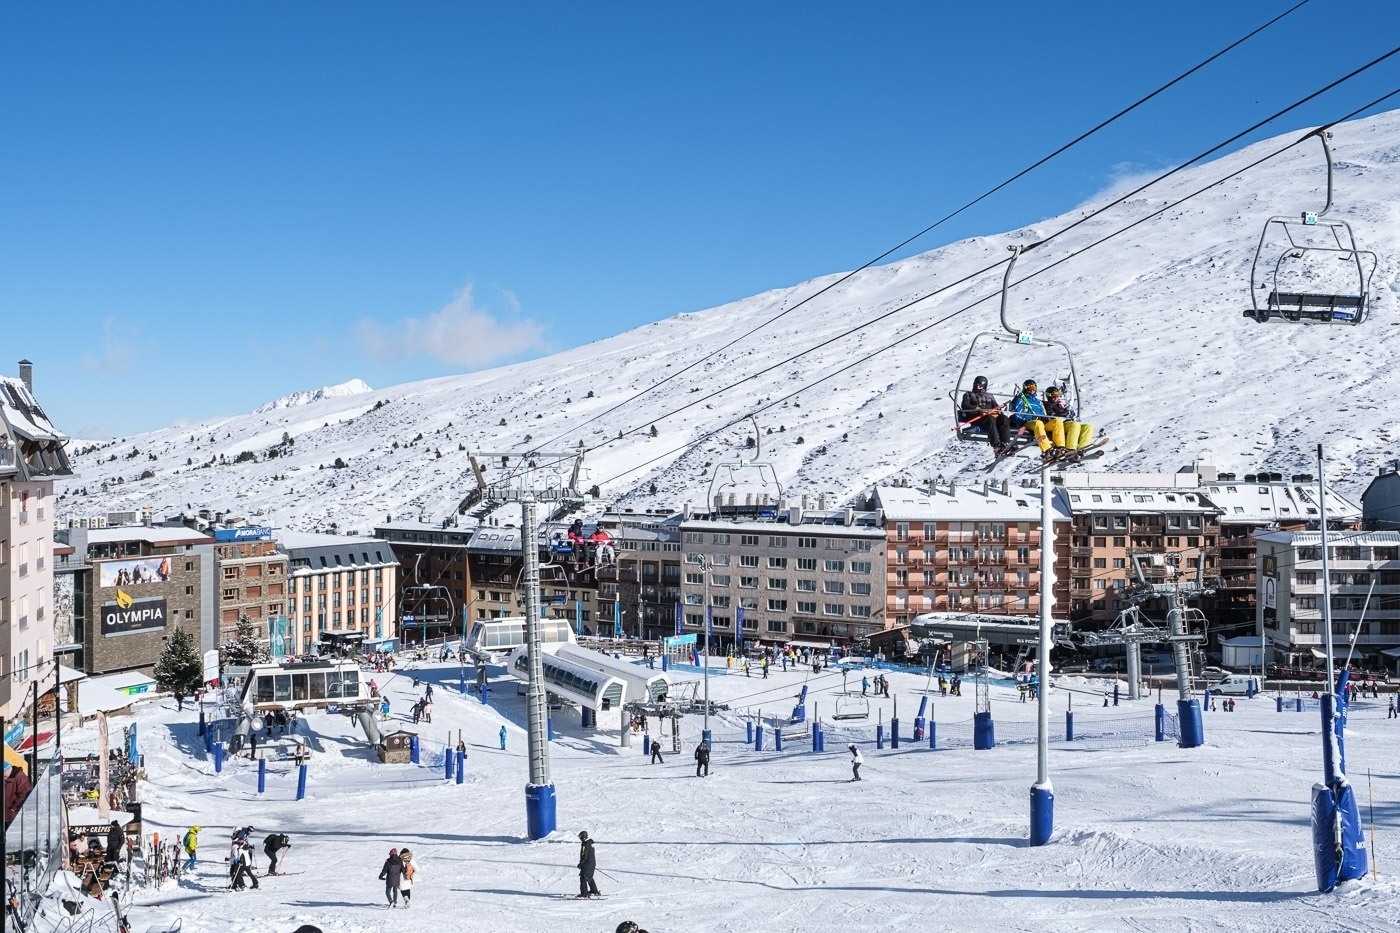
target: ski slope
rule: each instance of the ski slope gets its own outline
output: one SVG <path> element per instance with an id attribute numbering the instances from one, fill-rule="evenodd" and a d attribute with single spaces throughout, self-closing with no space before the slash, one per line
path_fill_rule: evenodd
<path id="1" fill-rule="evenodd" d="M 871 700 L 871 719 L 834 728 L 821 755 L 799 740 L 757 753 L 744 745 L 744 713 L 788 715 L 801 684 L 810 685 L 809 714 L 829 719 L 842 683 L 835 669 L 812 679 L 806 669 L 745 677 L 715 664 L 711 696 L 733 708 L 712 721 L 717 744 L 710 778 L 697 780 L 690 755 L 702 728 L 698 715 L 685 720 L 682 752 L 652 766 L 640 747 L 620 748 L 616 734 L 584 734 L 574 710 L 556 713 L 550 772 L 558 793 L 558 830 L 545 840 L 525 841 L 524 791 L 528 773 L 522 698 L 495 668 L 491 706 L 456 694 L 457 666 L 427 664 L 378 678 L 393 702 L 392 726 L 404 725 L 416 675 L 435 685 L 434 723 L 422 726 L 425 765 L 378 765 L 347 718 L 312 715 L 309 797 L 298 803 L 291 769 L 274 767 L 262 798 L 249 760 L 228 761 L 217 776 L 198 739 L 193 711 L 177 714 L 170 699 L 139 705 L 136 715 L 150 780 L 142 785 L 147 829 L 177 835 L 193 822 L 204 827 L 196 875 L 134 892 L 133 929 L 179 920 L 193 933 L 287 933 L 306 922 L 344 933 L 425 933 L 452 930 L 610 932 L 626 918 L 654 933 L 685 931 L 1013 930 L 1318 931 L 1392 929 L 1397 921 L 1400 855 L 1400 721 L 1385 719 L 1385 697 L 1353 705 L 1347 747 L 1364 819 L 1371 770 L 1380 881 L 1349 882 L 1331 896 L 1314 893 L 1308 790 L 1321 772 L 1317 715 L 1276 712 L 1273 698 L 1240 699 L 1237 713 L 1205 713 L 1206 746 L 1191 751 L 1150 741 L 1153 699 L 1103 709 L 1106 683 L 1072 678 L 1052 694 L 1052 732 L 1060 736 L 1071 697 L 1080 735 L 1111 734 L 1050 749 L 1056 832 L 1047 847 L 1028 847 L 1028 790 L 1035 777 L 1034 702 L 1020 703 L 1007 685 L 991 690 L 1000 745 L 988 752 L 908 743 L 925 676 L 891 673 L 893 700 Z M 285 831 L 293 841 L 284 877 L 263 878 L 259 891 L 231 892 L 223 859 L 231 829 L 251 823 L 258 848 L 267 833 Z M 387 910 L 377 875 L 390 847 L 406 846 L 420 866 L 411 909 Z M 942 744 L 970 734 L 974 690 L 968 681 L 963 698 L 932 698 Z M 595 837 L 603 900 L 575 901 L 579 829 Z M 459 729 L 470 751 L 463 785 L 444 781 L 428 743 L 456 740 Z M 874 747 L 876 717 L 887 723 L 897 700 L 906 742 L 898 751 Z M 851 783 L 845 739 L 859 740 L 866 760 L 861 784 Z M 65 752 L 96 741 L 92 728 L 64 740 Z M 509 734 L 506 751 L 496 741 L 502 724 Z"/>
<path id="2" fill-rule="evenodd" d="M 676 315 L 598 342 L 513 366 L 371 390 L 357 381 L 237 416 L 206 419 L 115 441 L 77 442 L 76 476 L 58 486 L 60 519 L 151 505 L 159 515 L 206 507 L 288 528 L 368 531 L 385 517 L 442 519 L 473 487 L 468 452 L 588 447 L 587 467 L 605 502 L 632 507 L 670 507 L 705 500 L 713 463 L 762 455 L 790 493 L 846 502 L 874 483 L 975 471 L 986 461 L 986 448 L 955 439 L 949 395 L 974 334 L 998 330 L 997 303 L 1007 246 L 1054 239 L 1021 257 L 1008 305 L 1013 324 L 1071 345 L 1083 393 L 1083 416 L 1111 438 L 1102 468 L 1169 472 L 1196 460 L 1237 472 L 1314 472 L 1314 445 L 1327 444 L 1330 479 L 1353 497 L 1396 452 L 1391 400 L 1400 395 L 1400 345 L 1393 338 L 1400 314 L 1400 110 L 1335 127 L 1336 217 L 1352 223 L 1361 247 L 1379 253 L 1370 319 L 1360 326 L 1260 325 L 1245 318 L 1254 248 L 1267 218 L 1321 208 L 1326 175 L 1316 139 L 1252 168 L 1245 166 L 1305 135 L 1306 127 L 1187 169 L 1091 219 L 1103 200 L 1014 231 L 989 233 L 865 271 L 797 308 L 838 276 L 820 278 L 700 312 Z M 1043 383 L 1065 372 L 1062 358 L 1010 354 L 984 361 L 998 393 L 1032 376 Z M 755 334 L 685 373 L 686 368 L 756 327 Z M 748 449 L 754 415 L 762 450 Z M 635 402 L 632 396 L 670 379 Z"/>

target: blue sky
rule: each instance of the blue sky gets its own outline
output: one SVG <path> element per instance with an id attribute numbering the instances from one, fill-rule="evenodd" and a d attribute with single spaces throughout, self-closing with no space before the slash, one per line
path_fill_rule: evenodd
<path id="1" fill-rule="evenodd" d="M 36 362 L 36 393 L 58 425 L 77 437 L 120 436 L 188 419 L 243 412 L 279 395 L 360 377 L 376 387 L 512 362 L 863 263 L 1293 4 L 1292 0 L 1012 3 L 528 4 L 180 3 L 9 5 L 0 30 L 0 199 L 0 311 L 7 323 L 5 374 L 21 356 Z M 1387 50 L 1400 34 L 1400 5 L 1390 0 L 1316 0 L 1161 98 L 901 253 L 906 256 L 967 236 L 999 232 L 1063 212 L 1127 175 L 1176 164 Z M 1400 56 L 1259 135 L 1266 137 L 1332 118 L 1400 85 Z"/>

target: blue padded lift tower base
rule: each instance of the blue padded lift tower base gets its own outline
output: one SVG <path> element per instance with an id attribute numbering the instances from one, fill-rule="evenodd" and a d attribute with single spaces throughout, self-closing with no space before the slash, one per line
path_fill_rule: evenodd
<path id="1" fill-rule="evenodd" d="M 1182 748 L 1193 748 L 1204 744 L 1201 706 L 1198 700 L 1194 699 L 1178 700 L 1179 731 L 1180 735 L 1178 745 Z"/>
<path id="2" fill-rule="evenodd" d="M 1053 788 L 1048 784 L 1043 786 L 1036 783 L 1030 790 L 1030 846 L 1040 846 L 1048 843 L 1053 832 L 1054 800 Z"/>
<path id="3" fill-rule="evenodd" d="M 1314 784 L 1312 790 L 1312 831 L 1317 890 L 1323 893 L 1331 892 L 1339 882 L 1364 878 L 1368 868 L 1365 842 L 1354 792 L 1350 785 L 1338 782 L 1338 794 L 1324 784 Z M 1335 822 L 1339 807 L 1341 812 L 1341 851 L 1338 853 Z"/>
<path id="4" fill-rule="evenodd" d="M 995 731 L 991 711 L 974 713 L 974 749 L 979 750 L 987 750 L 995 747 Z"/>
<path id="5" fill-rule="evenodd" d="M 553 832 L 556 827 L 556 807 L 555 788 L 553 784 L 526 785 L 527 830 L 528 838 L 532 840 L 543 838 Z"/>

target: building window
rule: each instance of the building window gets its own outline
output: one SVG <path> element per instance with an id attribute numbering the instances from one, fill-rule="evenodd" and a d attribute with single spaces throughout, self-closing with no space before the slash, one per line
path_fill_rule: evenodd
<path id="1" fill-rule="evenodd" d="M 872 613 L 871 607 L 867 605 L 852 605 L 850 613 L 852 617 L 863 618 L 867 618 L 871 617 Z"/>
<path id="2" fill-rule="evenodd" d="M 703 534 L 699 532 L 686 532 L 684 537 L 685 543 L 692 544 L 698 544 L 703 543 Z"/>
<path id="3" fill-rule="evenodd" d="M 844 594 L 844 583 L 839 580 L 825 580 L 823 586 L 823 592 L 830 594 Z"/>
<path id="4" fill-rule="evenodd" d="M 224 588 L 222 591 L 222 599 L 225 601 L 234 601 L 238 599 L 239 593 L 238 588 Z"/>
<path id="5" fill-rule="evenodd" d="M 814 579 L 798 579 L 796 582 L 796 590 L 799 592 L 817 592 L 817 581 Z"/>
<path id="6" fill-rule="evenodd" d="M 852 560 L 850 563 L 850 569 L 852 573 L 868 574 L 872 572 L 873 566 L 872 561 L 860 560 Z"/>
<path id="7" fill-rule="evenodd" d="M 741 576 L 739 584 L 740 588 L 758 588 L 758 578 L 755 576 Z"/>
<path id="8" fill-rule="evenodd" d="M 798 613 L 807 614 L 815 614 L 817 610 L 817 605 L 815 601 L 803 601 L 799 600 L 796 604 Z"/>
<path id="9" fill-rule="evenodd" d="M 798 557 L 796 566 L 799 571 L 815 571 L 817 568 L 817 560 L 814 558 L 808 558 Z"/>
<path id="10" fill-rule="evenodd" d="M 759 536 L 755 534 L 745 534 L 740 536 L 740 542 L 741 546 L 751 546 L 755 547 L 759 545 Z"/>
<path id="11" fill-rule="evenodd" d="M 730 535 L 726 533 L 715 533 L 712 537 L 712 543 L 716 545 L 726 545 L 730 544 Z"/>
<path id="12" fill-rule="evenodd" d="M 767 625 L 768 632 L 785 633 L 787 630 L 787 622 L 778 620 L 768 620 Z"/>
<path id="13" fill-rule="evenodd" d="M 740 555 L 740 566 L 743 567 L 755 568 L 759 566 L 759 557 L 756 555 Z"/>
<path id="14" fill-rule="evenodd" d="M 840 572 L 844 571 L 844 561 L 829 559 L 824 562 L 824 565 L 826 572 Z"/>
<path id="15" fill-rule="evenodd" d="M 871 595 L 872 588 L 870 583 L 850 583 L 850 591 L 852 595 L 863 596 L 867 596 Z"/>
<path id="16" fill-rule="evenodd" d="M 800 549 L 816 549 L 817 545 L 817 538 L 804 536 L 797 538 L 797 547 Z"/>
<path id="17" fill-rule="evenodd" d="M 770 536 L 768 542 L 770 547 L 786 547 L 788 543 L 786 536 Z"/>
<path id="18" fill-rule="evenodd" d="M 787 612 L 787 600 L 783 599 L 768 599 L 768 611 L 773 612 Z"/>
<path id="19" fill-rule="evenodd" d="M 787 569 L 788 561 L 786 557 L 780 557 L 770 556 L 768 559 L 768 567 L 771 569 Z"/>
<path id="20" fill-rule="evenodd" d="M 686 573 L 685 578 L 685 582 L 690 585 L 703 585 L 704 581 L 704 573 Z"/>
<path id="21" fill-rule="evenodd" d="M 768 578 L 768 589 L 773 590 L 786 590 L 788 581 L 784 578 Z"/>
<path id="22" fill-rule="evenodd" d="M 836 603 L 826 603 L 824 606 L 824 614 L 830 616 L 845 616 L 845 605 Z"/>
<path id="23" fill-rule="evenodd" d="M 729 574 L 713 574 L 711 578 L 712 585 L 718 587 L 729 587 L 731 578 Z"/>

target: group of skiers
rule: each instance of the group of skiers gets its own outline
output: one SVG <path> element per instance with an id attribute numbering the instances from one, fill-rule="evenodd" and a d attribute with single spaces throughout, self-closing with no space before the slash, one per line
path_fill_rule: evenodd
<path id="1" fill-rule="evenodd" d="M 255 890 L 259 888 L 256 866 L 255 852 L 251 838 L 254 827 L 250 826 L 234 829 L 231 838 L 229 857 L 230 885 L 233 890 L 241 891 L 250 886 Z M 278 871 L 279 860 L 284 860 L 291 843 L 286 833 L 272 833 L 264 838 L 263 850 L 269 861 L 267 876 L 275 876 L 282 873 Z M 196 865 L 199 825 L 194 825 L 189 828 L 182 840 L 182 845 L 189 858 L 186 868 L 191 869 Z"/>
<path id="2" fill-rule="evenodd" d="M 986 435 L 998 458 L 1014 453 L 1016 435 L 1027 430 L 1031 432 L 1042 454 L 1042 461 L 1049 462 L 1066 458 L 1090 446 L 1094 432 L 1093 425 L 1078 420 L 1076 411 L 1067 402 L 1060 387 L 1052 384 L 1041 397 L 1035 379 L 1025 379 L 1019 392 L 1006 402 L 999 402 L 988 390 L 988 379 L 984 376 L 976 376 L 972 389 L 963 394 L 960 407 L 960 420 L 965 425 L 975 425 Z M 1010 404 L 1009 417 L 1003 410 Z"/>
<path id="3" fill-rule="evenodd" d="M 951 676 L 951 681 L 940 674 L 938 680 L 938 685 L 941 696 L 946 697 L 950 695 L 955 696 L 961 696 L 961 678 L 957 675 Z"/>
<path id="4" fill-rule="evenodd" d="M 883 675 L 876 675 L 874 682 L 875 696 L 888 698 L 890 696 L 889 691 L 890 687 L 888 679 Z M 868 677 L 863 676 L 861 682 L 861 696 L 867 696 L 871 683 Z"/>

